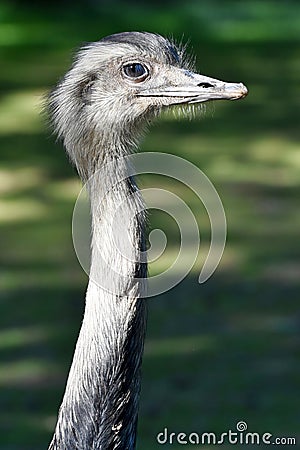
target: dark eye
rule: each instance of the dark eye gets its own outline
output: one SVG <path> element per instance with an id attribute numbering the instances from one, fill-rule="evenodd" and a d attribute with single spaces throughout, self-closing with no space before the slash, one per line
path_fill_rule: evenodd
<path id="1" fill-rule="evenodd" d="M 143 65 L 139 63 L 131 63 L 123 66 L 123 73 L 124 73 L 126 77 L 131 78 L 136 81 L 143 81 L 148 75 L 148 69 Z"/>

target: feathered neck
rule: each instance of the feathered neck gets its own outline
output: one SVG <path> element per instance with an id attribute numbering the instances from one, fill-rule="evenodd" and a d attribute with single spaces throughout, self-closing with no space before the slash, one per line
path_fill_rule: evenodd
<path id="1" fill-rule="evenodd" d="M 143 351 L 146 317 L 146 306 L 143 298 L 146 274 L 146 263 L 140 263 L 139 252 L 144 249 L 144 214 L 139 212 L 143 209 L 142 199 L 132 178 L 123 180 L 110 189 L 110 182 L 116 174 L 113 168 L 122 173 L 127 171 L 122 158 L 118 159 L 117 155 L 125 152 L 123 148 L 114 149 L 113 163 L 106 172 L 104 163 L 108 158 L 98 157 L 100 151 L 94 148 L 86 161 L 92 160 L 94 165 L 86 166 L 81 175 L 84 181 L 92 169 L 93 176 L 88 181 L 92 218 L 92 259 L 90 279 L 87 291 L 85 313 L 76 348 L 53 440 L 49 450 L 70 450 L 76 448 L 83 450 L 126 449 L 131 450 L 135 449 L 138 404 L 140 388 L 140 369 Z M 124 249 L 130 254 L 123 255 L 116 246 L 117 242 L 128 242 Z M 116 210 L 120 215 L 113 216 Z"/>

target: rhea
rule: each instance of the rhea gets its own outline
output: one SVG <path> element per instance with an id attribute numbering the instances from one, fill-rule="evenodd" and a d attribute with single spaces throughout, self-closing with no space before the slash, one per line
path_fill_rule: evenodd
<path id="1" fill-rule="evenodd" d="M 136 434 L 140 386 L 140 373 L 143 350 L 146 320 L 146 305 L 145 282 L 147 275 L 146 262 L 140 256 L 145 250 L 145 214 L 140 213 L 143 202 L 134 178 L 126 177 L 127 169 L 125 156 L 134 151 L 142 130 L 149 121 L 164 109 L 179 105 L 183 106 L 221 99 L 238 99 L 247 95 L 247 88 L 241 83 L 228 83 L 195 73 L 187 59 L 184 50 L 160 35 L 143 32 L 125 32 L 106 37 L 99 41 L 85 45 L 78 53 L 72 66 L 50 95 L 49 102 L 52 120 L 58 135 L 63 141 L 67 153 L 83 182 L 87 183 L 92 220 L 92 250 L 90 276 L 86 296 L 85 312 L 55 429 L 49 450 L 133 450 L 136 445 Z M 117 227 L 118 241 L 131 241 L 130 257 L 124 256 L 111 241 L 114 211 L 122 203 L 122 214 Z M 110 188 L 116 174 L 124 174 L 122 180 Z M 107 281 L 104 287 L 99 281 L 99 273 Z"/>

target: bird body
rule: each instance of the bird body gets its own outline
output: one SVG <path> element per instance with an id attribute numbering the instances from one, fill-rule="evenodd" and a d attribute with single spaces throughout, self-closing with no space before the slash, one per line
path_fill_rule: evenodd
<path id="1" fill-rule="evenodd" d="M 80 50 L 72 67 L 50 95 L 49 101 L 53 122 L 58 135 L 62 138 L 68 155 L 88 189 L 92 221 L 92 253 L 89 284 L 87 289 L 85 312 L 54 434 L 49 450 L 131 450 L 135 449 L 138 405 L 140 388 L 140 372 L 143 350 L 146 321 L 146 286 L 147 266 L 141 255 L 145 250 L 145 217 L 143 201 L 133 178 L 126 176 L 128 168 L 124 157 L 134 151 L 140 136 L 148 122 L 163 109 L 176 105 L 194 104 L 215 99 L 233 99 L 245 96 L 248 90 L 241 84 L 226 83 L 193 73 L 186 60 L 184 51 L 163 37 L 151 33 L 129 32 L 109 36 Z M 115 237 L 121 245 L 127 241 L 125 254 L 115 250 Z M 117 222 L 114 217 L 115 210 L 119 210 Z M 105 287 L 100 283 L 104 278 L 107 282 Z M 114 185 L 113 179 L 121 180 Z"/>

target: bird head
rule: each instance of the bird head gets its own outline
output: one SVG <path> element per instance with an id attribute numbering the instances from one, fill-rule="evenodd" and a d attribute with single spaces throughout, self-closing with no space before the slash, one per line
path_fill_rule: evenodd
<path id="1" fill-rule="evenodd" d="M 54 125 L 58 133 L 64 140 L 65 145 L 73 160 L 77 158 L 73 149 L 78 144 L 82 146 L 88 138 L 89 146 L 100 141 L 107 147 L 111 143 L 115 145 L 134 142 L 140 126 L 163 109 L 178 105 L 188 105 L 223 99 L 233 100 L 245 97 L 249 91 L 242 83 L 229 83 L 205 76 L 194 72 L 185 55 L 185 51 L 160 35 L 143 32 L 125 32 L 106 37 L 99 41 L 86 45 L 79 51 L 72 67 L 50 95 L 50 103 Z"/>

